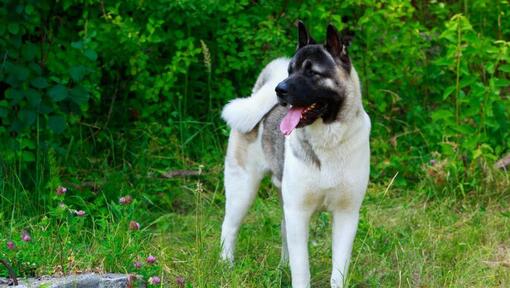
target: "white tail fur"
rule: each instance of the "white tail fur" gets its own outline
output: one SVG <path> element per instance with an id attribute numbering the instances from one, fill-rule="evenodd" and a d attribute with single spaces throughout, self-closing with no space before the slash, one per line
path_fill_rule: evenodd
<path id="1" fill-rule="evenodd" d="M 277 103 L 277 97 L 275 91 L 275 87 L 288 76 L 287 69 L 290 60 L 283 58 L 278 58 L 269 63 L 262 71 L 257 80 L 253 88 L 251 96 L 244 98 L 238 98 L 231 101 L 224 107 L 221 116 L 231 128 L 243 133 L 247 133 L 253 129 L 262 119 Z"/>

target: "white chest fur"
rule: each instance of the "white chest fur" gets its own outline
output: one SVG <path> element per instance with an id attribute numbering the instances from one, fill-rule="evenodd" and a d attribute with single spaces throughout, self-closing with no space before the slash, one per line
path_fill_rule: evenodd
<path id="1" fill-rule="evenodd" d="M 320 120 L 302 130 L 297 130 L 286 139 L 285 160 L 282 193 L 287 194 L 282 197 L 288 201 L 297 202 L 292 204 L 314 209 L 325 208 L 329 210 L 346 209 L 357 209 L 361 204 L 368 181 L 369 171 L 369 141 L 370 121 L 365 112 L 347 125 L 340 122 L 328 125 L 324 125 Z M 302 141 L 302 136 L 297 133 L 304 133 L 320 163 L 319 167 L 303 160 L 291 148 L 293 141 Z"/>

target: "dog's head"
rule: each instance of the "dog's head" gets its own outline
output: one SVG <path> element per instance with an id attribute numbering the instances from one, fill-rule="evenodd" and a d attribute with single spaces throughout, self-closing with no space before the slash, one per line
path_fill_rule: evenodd
<path id="1" fill-rule="evenodd" d="M 326 124 L 336 121 L 343 105 L 355 80 L 351 79 L 352 66 L 347 50 L 353 34 L 345 31 L 338 33 L 334 26 L 328 24 L 325 44 L 316 44 L 315 40 L 310 36 L 303 22 L 298 21 L 298 47 L 288 66 L 289 77 L 278 84 L 275 90 L 280 104 L 289 107 L 289 111 L 282 121 L 280 128 L 284 134 L 289 135 L 293 129 L 306 126 L 311 124 L 321 117 Z"/>

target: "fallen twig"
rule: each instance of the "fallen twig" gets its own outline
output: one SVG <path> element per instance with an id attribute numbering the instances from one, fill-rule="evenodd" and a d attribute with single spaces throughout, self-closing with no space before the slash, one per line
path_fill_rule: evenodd
<path id="1" fill-rule="evenodd" d="M 18 281 L 16 277 L 15 273 L 11 266 L 8 262 L 8 261 L 4 259 L 0 259 L 0 263 L 4 265 L 7 268 L 10 279 L 12 280 L 14 285 L 16 286 L 18 285 Z"/>
<path id="2" fill-rule="evenodd" d="M 100 183 L 95 182 L 91 181 L 84 181 L 86 182 L 82 182 L 79 184 L 71 183 L 67 184 L 77 190 L 81 191 L 87 188 L 91 189 L 93 193 L 99 191 L 102 184 Z"/>
<path id="3" fill-rule="evenodd" d="M 494 267 L 499 266 L 510 267 L 510 262 L 508 261 L 481 261 L 485 264 L 489 266 Z"/>
<path id="4" fill-rule="evenodd" d="M 507 154 L 507 155 L 496 162 L 494 167 L 498 169 L 506 169 L 510 164 L 510 154 Z"/>
<path id="5" fill-rule="evenodd" d="M 175 170 L 173 171 L 162 172 L 160 173 L 163 178 L 186 177 L 184 176 L 197 176 L 202 175 L 202 171 L 200 170 Z"/>

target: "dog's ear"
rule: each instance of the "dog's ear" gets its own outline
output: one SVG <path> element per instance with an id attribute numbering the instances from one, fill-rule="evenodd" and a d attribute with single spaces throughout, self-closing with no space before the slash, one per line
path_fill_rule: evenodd
<path id="1" fill-rule="evenodd" d="M 326 42 L 325 47 L 330 54 L 335 58 L 339 58 L 343 52 L 344 48 L 339 36 L 339 35 L 336 29 L 333 25 L 329 24 L 327 28 Z"/>
<path id="2" fill-rule="evenodd" d="M 297 24 L 298 28 L 298 48 L 296 49 L 299 49 L 307 45 L 314 44 L 316 44 L 315 40 L 311 37 L 306 28 L 304 23 L 300 20 L 299 19 Z"/>
<path id="3" fill-rule="evenodd" d="M 343 32 L 347 30 L 343 30 L 341 36 L 333 25 L 329 24 L 327 28 L 327 32 L 325 48 L 333 57 L 335 59 L 339 60 L 346 69 L 350 71 L 350 61 L 348 55 L 347 49 L 352 39 L 353 33 L 348 34 Z"/>

